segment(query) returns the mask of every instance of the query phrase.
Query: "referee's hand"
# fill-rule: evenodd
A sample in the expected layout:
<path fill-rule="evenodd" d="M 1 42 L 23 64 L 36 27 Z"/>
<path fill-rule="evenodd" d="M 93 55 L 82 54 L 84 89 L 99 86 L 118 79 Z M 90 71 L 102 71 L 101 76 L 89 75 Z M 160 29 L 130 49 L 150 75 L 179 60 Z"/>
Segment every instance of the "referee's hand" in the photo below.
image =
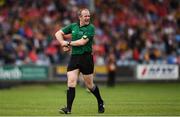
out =
<path fill-rule="evenodd" d="M 63 46 L 62 49 L 64 52 L 69 52 L 71 49 L 71 47 L 69 46 Z"/>
<path fill-rule="evenodd" d="M 64 40 L 60 42 L 61 46 L 64 46 L 62 47 L 67 46 L 68 46 L 68 41 L 64 41 Z"/>

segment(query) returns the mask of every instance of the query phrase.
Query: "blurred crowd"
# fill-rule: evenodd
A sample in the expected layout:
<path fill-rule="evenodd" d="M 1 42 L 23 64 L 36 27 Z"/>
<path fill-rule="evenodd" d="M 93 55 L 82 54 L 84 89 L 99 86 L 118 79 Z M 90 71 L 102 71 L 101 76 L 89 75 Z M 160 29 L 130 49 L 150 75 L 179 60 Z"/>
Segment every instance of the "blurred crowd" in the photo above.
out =
<path fill-rule="evenodd" d="M 96 28 L 96 35 L 94 39 L 95 43 L 93 47 L 94 56 L 94 60 L 97 65 L 105 65 L 109 55 L 114 55 L 116 60 L 116 64 L 120 66 L 125 65 L 135 65 L 138 63 L 149 64 L 147 63 L 159 64 L 163 63 L 174 64 L 180 64 L 180 7 L 179 0 L 0 0 L 0 65 L 9 64 L 21 65 L 26 64 L 48 65 L 55 64 L 67 64 L 69 57 L 69 53 L 64 53 L 54 36 L 54 33 L 62 27 L 72 22 L 77 22 L 77 12 L 79 8 L 88 7 L 92 12 L 92 21 Z"/>

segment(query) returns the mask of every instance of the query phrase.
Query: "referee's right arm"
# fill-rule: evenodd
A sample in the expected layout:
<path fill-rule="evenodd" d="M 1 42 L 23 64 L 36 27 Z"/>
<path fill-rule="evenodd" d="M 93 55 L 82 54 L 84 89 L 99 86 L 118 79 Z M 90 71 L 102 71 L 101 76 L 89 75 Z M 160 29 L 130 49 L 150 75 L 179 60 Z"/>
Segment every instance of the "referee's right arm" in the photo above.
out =
<path fill-rule="evenodd" d="M 61 45 L 62 45 L 62 44 L 64 40 L 63 35 L 65 34 L 60 30 L 56 32 L 55 35 L 56 39 L 58 40 Z"/>
<path fill-rule="evenodd" d="M 64 46 L 68 46 L 68 42 L 64 40 L 64 35 L 65 35 L 63 31 L 61 30 L 60 30 L 56 32 L 55 35 L 56 39 L 58 40 L 62 47 L 63 46 L 64 48 Z"/>

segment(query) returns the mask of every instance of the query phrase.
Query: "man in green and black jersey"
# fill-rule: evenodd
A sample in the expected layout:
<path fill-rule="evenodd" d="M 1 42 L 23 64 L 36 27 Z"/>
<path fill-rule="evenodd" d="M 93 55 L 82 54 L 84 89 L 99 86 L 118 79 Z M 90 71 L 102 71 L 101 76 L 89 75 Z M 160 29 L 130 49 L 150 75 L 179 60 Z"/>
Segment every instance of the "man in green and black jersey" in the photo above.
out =
<path fill-rule="evenodd" d="M 67 97 L 67 105 L 65 108 L 61 108 L 59 111 L 62 113 L 67 114 L 71 113 L 72 104 L 75 97 L 75 89 L 79 75 L 80 71 L 83 75 L 83 76 L 85 84 L 89 90 L 93 93 L 97 100 L 98 104 L 98 112 L 100 113 L 104 113 L 104 102 L 100 95 L 99 88 L 94 84 L 93 80 L 94 76 L 93 77 L 94 68 L 94 64 L 93 60 L 92 49 L 93 39 L 95 34 L 95 30 L 94 25 L 90 23 L 90 12 L 88 9 L 84 8 L 85 9 L 80 9 L 78 13 L 79 18 L 79 22 L 70 24 L 56 32 L 55 36 L 63 48 L 64 51 L 69 51 L 71 47 L 72 49 L 70 61 L 67 68 L 67 75 L 68 81 L 67 86 L 68 84 Z M 72 38 L 72 40 L 70 41 L 66 41 L 64 40 L 64 36 L 68 34 L 71 34 Z"/>

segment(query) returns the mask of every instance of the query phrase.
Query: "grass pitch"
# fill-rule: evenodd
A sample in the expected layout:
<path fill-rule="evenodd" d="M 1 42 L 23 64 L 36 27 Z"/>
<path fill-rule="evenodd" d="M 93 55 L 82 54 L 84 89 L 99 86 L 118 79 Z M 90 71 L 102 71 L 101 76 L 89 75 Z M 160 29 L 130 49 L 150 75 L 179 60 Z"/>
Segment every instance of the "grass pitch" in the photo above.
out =
<path fill-rule="evenodd" d="M 147 116 L 151 115 L 152 116 L 164 116 L 162 115 L 173 116 L 180 115 L 180 83 L 124 83 L 117 85 L 113 88 L 109 88 L 103 85 L 100 85 L 101 94 L 105 101 L 106 109 L 104 114 L 97 114 L 97 105 L 95 97 L 90 93 L 89 93 L 83 88 L 79 86 L 76 89 L 76 97 L 74 101 L 72 113 L 71 115 L 78 116 L 100 116 L 98 115 L 105 116 L 123 116 L 127 115 L 140 116 L 140 115 Z M 65 92 L 66 88 L 66 84 L 53 84 L 49 85 L 25 85 L 14 87 L 10 89 L 0 90 L 0 116 L 35 116 L 33 115 L 40 116 L 62 116 L 58 112 L 58 107 L 63 107 L 66 103 L 66 94 Z"/>

